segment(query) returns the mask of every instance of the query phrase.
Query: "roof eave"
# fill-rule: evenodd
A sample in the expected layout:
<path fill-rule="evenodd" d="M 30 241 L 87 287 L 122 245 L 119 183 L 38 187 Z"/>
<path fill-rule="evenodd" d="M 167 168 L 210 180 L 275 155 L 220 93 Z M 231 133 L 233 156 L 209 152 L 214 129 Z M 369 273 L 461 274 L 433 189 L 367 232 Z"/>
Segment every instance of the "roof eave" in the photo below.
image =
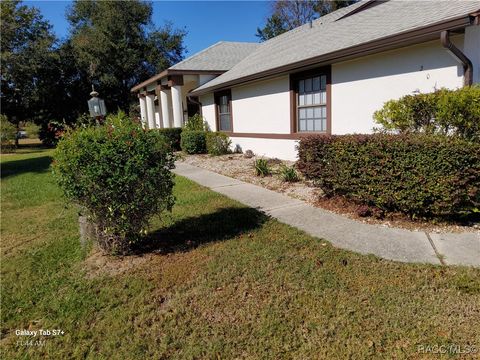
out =
<path fill-rule="evenodd" d="M 385 37 L 319 56 L 307 59 L 246 76 L 202 89 L 190 91 L 192 96 L 199 96 L 213 91 L 226 89 L 232 86 L 262 79 L 288 72 L 296 70 L 303 70 L 314 65 L 319 66 L 347 60 L 354 58 L 397 48 L 435 39 L 444 30 L 456 30 L 464 28 L 472 23 L 472 18 L 470 14 L 443 21 L 423 27 L 410 30 Z"/>
<path fill-rule="evenodd" d="M 171 69 L 169 68 L 150 78 L 132 87 L 130 91 L 133 92 L 141 91 L 145 87 L 151 84 L 159 81 L 163 78 L 167 77 L 171 75 L 219 75 L 226 72 L 228 70 L 189 70 Z"/>

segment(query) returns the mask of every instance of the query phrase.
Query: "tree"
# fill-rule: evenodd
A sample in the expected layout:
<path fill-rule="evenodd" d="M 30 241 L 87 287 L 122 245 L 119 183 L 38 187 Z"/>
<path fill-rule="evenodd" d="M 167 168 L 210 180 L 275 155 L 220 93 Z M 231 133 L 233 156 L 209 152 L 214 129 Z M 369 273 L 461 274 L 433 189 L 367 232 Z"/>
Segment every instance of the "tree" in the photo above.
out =
<path fill-rule="evenodd" d="M 260 41 L 265 41 L 320 17 L 343 7 L 348 6 L 359 0 L 337 0 L 333 1 L 325 0 L 296 0 L 292 1 L 284 0 L 279 0 L 272 3 L 271 14 L 267 19 L 264 28 L 257 28 L 256 36 L 260 38 Z"/>
<path fill-rule="evenodd" d="M 1 97 L 2 113 L 6 115 L 10 121 L 17 125 L 21 121 L 29 119 L 36 119 L 47 100 L 48 95 L 41 84 L 49 82 L 48 70 L 55 57 L 54 53 L 56 38 L 52 32 L 52 28 L 48 21 L 44 20 L 38 9 L 22 5 L 20 1 L 2 1 L 0 5 L 2 19 L 0 27 L 1 35 L 1 51 L 0 55 L 2 64 L 1 85 Z"/>
<path fill-rule="evenodd" d="M 152 22 L 152 4 L 138 1 L 104 1 L 90 0 L 74 2 L 68 12 L 68 19 L 72 27 L 71 36 L 71 46 L 78 66 L 87 75 L 88 81 L 95 85 L 106 100 L 107 106 L 110 110 L 121 109 L 128 112 L 130 103 L 133 99 L 130 91 L 131 87 L 161 71 L 182 59 L 184 50 L 183 39 L 186 34 L 185 30 L 175 29 L 169 22 L 160 28 L 155 28 Z"/>

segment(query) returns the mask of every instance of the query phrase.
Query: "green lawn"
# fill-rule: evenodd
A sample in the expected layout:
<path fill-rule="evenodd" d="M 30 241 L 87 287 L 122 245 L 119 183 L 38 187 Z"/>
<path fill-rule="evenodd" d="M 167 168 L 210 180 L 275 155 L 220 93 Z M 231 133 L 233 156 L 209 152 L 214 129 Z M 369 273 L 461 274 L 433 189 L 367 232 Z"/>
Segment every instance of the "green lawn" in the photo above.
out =
<path fill-rule="evenodd" d="M 150 235 L 153 245 L 141 256 L 126 257 L 120 260 L 102 256 L 94 249 L 82 250 L 79 244 L 75 207 L 66 207 L 49 171 L 51 150 L 28 150 L 23 153 L 3 156 L 1 190 L 2 219 L 1 226 L 2 253 L 1 272 L 2 317 L 1 344 L 3 359 L 53 358 L 129 359 L 140 358 L 277 359 L 286 358 L 361 359 L 370 356 L 381 358 L 438 358 L 439 355 L 419 353 L 417 346 L 457 345 L 462 347 L 475 346 L 480 352 L 480 270 L 402 264 L 340 250 L 323 241 L 280 223 L 178 176 L 175 189 L 177 201 L 172 213 L 160 220 L 154 219 Z M 65 335 L 46 338 L 42 346 L 23 346 L 15 334 L 16 329 L 62 329 Z"/>

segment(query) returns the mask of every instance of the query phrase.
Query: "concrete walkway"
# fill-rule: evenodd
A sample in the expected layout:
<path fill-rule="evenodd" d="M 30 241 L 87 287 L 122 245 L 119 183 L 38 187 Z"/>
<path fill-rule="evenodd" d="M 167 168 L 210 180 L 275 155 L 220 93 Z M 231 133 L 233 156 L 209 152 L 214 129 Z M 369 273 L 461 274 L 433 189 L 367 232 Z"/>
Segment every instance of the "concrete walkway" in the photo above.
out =
<path fill-rule="evenodd" d="M 265 213 L 277 219 L 282 222 L 300 229 L 313 236 L 325 239 L 337 247 L 350 250 L 364 254 L 373 254 L 383 258 L 397 261 L 451 265 L 467 265 L 480 267 L 480 232 L 457 234 L 452 233 L 440 234 L 420 232 L 363 223 L 312 206 L 304 202 L 258 186 L 244 182 L 184 163 L 177 162 L 174 172 L 226 196 Z"/>

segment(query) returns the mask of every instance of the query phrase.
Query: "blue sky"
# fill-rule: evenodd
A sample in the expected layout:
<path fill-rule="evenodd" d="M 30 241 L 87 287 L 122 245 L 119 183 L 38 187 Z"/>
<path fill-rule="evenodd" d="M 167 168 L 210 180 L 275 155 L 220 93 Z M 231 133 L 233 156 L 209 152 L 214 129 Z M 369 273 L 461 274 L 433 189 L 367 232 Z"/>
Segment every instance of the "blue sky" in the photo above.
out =
<path fill-rule="evenodd" d="M 185 44 L 188 51 L 187 56 L 199 51 L 220 40 L 231 41 L 244 41 L 257 42 L 259 38 L 255 37 L 256 28 L 262 26 L 268 15 L 269 5 L 268 1 L 153 1 L 153 20 L 156 25 L 161 26 L 165 20 L 171 20 L 176 27 L 187 29 L 188 33 L 185 39 Z M 68 23 L 65 17 L 66 8 L 72 3 L 69 1 L 24 1 L 25 4 L 34 6 L 39 8 L 43 16 L 51 22 L 58 37 L 63 38 L 68 35 Z"/>

